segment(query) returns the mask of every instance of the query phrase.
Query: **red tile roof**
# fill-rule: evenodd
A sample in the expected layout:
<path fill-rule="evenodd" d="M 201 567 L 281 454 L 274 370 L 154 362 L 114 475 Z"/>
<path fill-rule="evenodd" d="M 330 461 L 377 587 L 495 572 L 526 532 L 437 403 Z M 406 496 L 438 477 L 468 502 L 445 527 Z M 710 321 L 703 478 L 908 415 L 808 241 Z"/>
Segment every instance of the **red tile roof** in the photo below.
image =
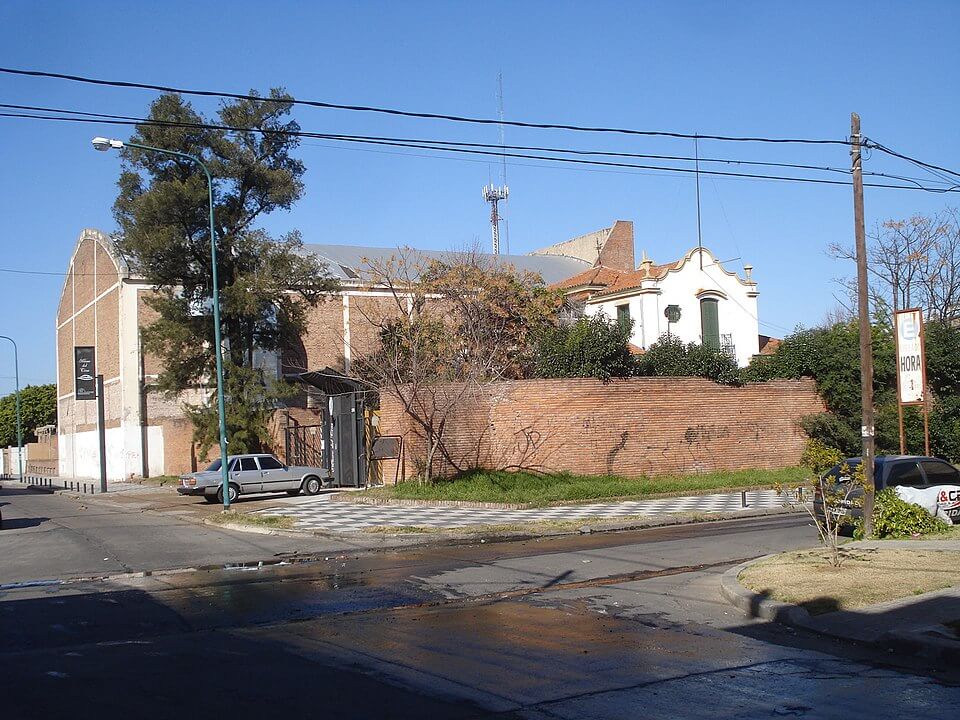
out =
<path fill-rule="evenodd" d="M 592 268 L 552 285 L 552 287 L 562 289 L 569 289 L 582 286 L 610 286 L 623 271 L 616 270 L 602 266 Z"/>
<path fill-rule="evenodd" d="M 761 335 L 759 336 L 760 344 L 759 354 L 764 355 L 774 355 L 782 342 L 781 340 L 770 336 Z"/>

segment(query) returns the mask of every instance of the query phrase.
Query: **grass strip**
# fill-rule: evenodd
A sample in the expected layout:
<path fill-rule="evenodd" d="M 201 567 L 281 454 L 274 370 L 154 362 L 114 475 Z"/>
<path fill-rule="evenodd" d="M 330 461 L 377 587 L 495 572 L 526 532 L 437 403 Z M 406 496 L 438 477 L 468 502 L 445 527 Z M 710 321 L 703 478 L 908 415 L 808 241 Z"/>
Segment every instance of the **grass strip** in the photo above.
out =
<path fill-rule="evenodd" d="M 268 515 L 264 514 L 242 513 L 231 510 L 221 512 L 213 515 L 208 518 L 210 522 L 222 525 L 241 525 L 271 529 L 292 529 L 295 524 L 295 519 L 287 516 Z"/>
<path fill-rule="evenodd" d="M 643 499 L 658 496 L 693 494 L 779 487 L 793 487 L 804 483 L 808 473 L 801 467 L 771 470 L 750 470 L 715 472 L 696 475 L 671 475 L 631 478 L 616 476 L 595 476 L 566 473 L 540 474 L 527 472 L 471 471 L 452 479 L 438 480 L 429 485 L 408 481 L 367 491 L 367 495 L 388 499 L 434 500 L 528 504 L 540 506 L 562 503 L 578 503 L 605 500 Z"/>
<path fill-rule="evenodd" d="M 749 589 L 780 601 L 800 605 L 814 615 L 839 610 L 850 610 L 887 601 L 960 585 L 960 552 L 900 549 L 851 549 L 844 550 L 845 559 L 840 568 L 834 568 L 828 563 L 826 550 L 820 549 L 789 552 L 781 554 L 749 567 L 740 576 L 741 583 Z"/>

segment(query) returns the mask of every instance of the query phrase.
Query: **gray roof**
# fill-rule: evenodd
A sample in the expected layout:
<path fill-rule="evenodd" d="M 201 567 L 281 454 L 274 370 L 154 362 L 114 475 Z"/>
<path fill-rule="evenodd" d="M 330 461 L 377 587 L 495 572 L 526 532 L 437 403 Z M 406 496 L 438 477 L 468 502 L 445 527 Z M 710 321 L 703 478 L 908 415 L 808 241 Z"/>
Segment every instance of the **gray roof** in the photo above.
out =
<path fill-rule="evenodd" d="M 362 279 L 365 264 L 364 259 L 371 261 L 386 260 L 401 253 L 401 248 L 368 247 L 349 245 L 319 244 L 304 244 L 302 252 L 315 255 L 327 261 L 331 274 L 345 283 Z M 482 257 L 492 260 L 499 264 L 510 264 L 519 271 L 529 271 L 539 273 L 546 284 L 552 284 L 573 276 L 589 268 L 591 264 L 581 259 L 563 256 L 541 255 L 495 255 L 483 253 Z M 465 254 L 452 251 L 443 251 L 412 249 L 405 249 L 404 252 L 410 252 L 424 259 L 452 260 Z"/>

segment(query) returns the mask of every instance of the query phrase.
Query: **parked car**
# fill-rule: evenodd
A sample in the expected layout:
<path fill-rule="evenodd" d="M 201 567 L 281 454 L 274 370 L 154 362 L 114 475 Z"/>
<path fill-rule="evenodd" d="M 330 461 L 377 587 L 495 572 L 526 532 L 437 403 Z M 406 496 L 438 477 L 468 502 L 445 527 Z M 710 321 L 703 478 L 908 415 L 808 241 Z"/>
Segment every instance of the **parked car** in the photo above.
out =
<path fill-rule="evenodd" d="M 907 487 L 923 490 L 943 487 L 938 496 L 938 503 L 944 513 L 956 522 L 960 522 L 960 470 L 943 460 L 928 456 L 888 455 L 875 457 L 874 472 L 874 485 L 877 492 L 886 488 Z M 845 495 L 845 500 L 840 501 L 840 507 L 833 508 L 833 516 L 854 519 L 862 517 L 862 509 L 856 506 L 863 493 L 863 488 L 849 489 L 850 476 L 863 461 L 859 456 L 845 459 L 822 475 L 823 485 L 829 492 Z M 814 498 L 814 510 L 818 518 L 824 518 L 823 498 L 818 488 Z"/>
<path fill-rule="evenodd" d="M 241 494 L 284 491 L 291 495 L 299 494 L 316 495 L 321 489 L 332 485 L 332 476 L 329 470 L 320 467 L 286 466 L 271 454 L 228 455 L 229 498 L 232 503 Z M 180 495 L 203 496 L 207 502 L 223 502 L 223 491 L 220 459 L 216 459 L 203 471 L 182 475 L 177 490 Z"/>

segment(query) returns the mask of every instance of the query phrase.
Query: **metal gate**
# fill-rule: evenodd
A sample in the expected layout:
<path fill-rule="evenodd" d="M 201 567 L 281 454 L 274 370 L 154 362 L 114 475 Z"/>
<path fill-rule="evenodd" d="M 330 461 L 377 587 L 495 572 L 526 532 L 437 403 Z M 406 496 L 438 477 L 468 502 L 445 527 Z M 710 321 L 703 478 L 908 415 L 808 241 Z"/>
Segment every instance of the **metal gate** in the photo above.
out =
<path fill-rule="evenodd" d="M 285 441 L 287 464 L 317 466 L 329 469 L 334 479 L 334 484 L 341 487 L 358 487 L 367 485 L 367 459 L 364 415 L 367 393 L 361 390 L 358 382 L 330 368 L 320 371 L 298 374 L 300 381 L 321 391 L 318 424 L 303 425 L 295 424 L 286 426 Z"/>
<path fill-rule="evenodd" d="M 285 456 L 287 464 L 316 467 L 329 467 L 329 424 L 325 422 L 323 424 L 309 425 L 297 425 L 286 428 Z"/>

